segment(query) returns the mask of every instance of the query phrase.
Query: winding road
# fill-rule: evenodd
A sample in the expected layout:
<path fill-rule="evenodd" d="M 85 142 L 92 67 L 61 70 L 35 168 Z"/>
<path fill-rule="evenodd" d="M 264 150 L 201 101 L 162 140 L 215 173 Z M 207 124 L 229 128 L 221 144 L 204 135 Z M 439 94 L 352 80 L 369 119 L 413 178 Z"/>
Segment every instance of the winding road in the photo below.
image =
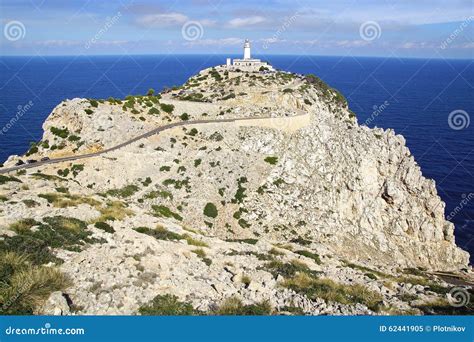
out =
<path fill-rule="evenodd" d="M 28 169 L 50 164 L 54 164 L 68 161 L 72 161 L 99 156 L 119 149 L 145 138 L 152 136 L 166 130 L 181 126 L 186 126 L 200 124 L 207 124 L 224 123 L 250 120 L 273 119 L 277 119 L 274 117 L 253 117 L 249 118 L 234 118 L 228 119 L 206 120 L 185 121 L 172 123 L 161 126 L 124 142 L 118 145 L 96 152 L 79 155 L 76 155 L 65 157 L 51 159 L 28 164 L 24 164 L 7 168 L 0 168 L 0 174 L 3 174 L 23 169 Z M 284 117 L 289 119 L 296 116 L 307 115 L 305 114 L 300 114 L 290 117 Z"/>

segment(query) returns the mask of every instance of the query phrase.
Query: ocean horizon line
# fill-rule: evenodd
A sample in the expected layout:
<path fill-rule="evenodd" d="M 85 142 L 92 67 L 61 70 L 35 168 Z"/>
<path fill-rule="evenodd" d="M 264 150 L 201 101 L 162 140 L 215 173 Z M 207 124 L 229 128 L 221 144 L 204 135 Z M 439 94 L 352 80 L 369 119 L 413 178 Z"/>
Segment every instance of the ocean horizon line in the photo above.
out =
<path fill-rule="evenodd" d="M 131 57 L 174 56 L 212 56 L 235 57 L 240 57 L 240 54 L 236 53 L 225 54 L 225 53 L 220 54 L 192 53 L 175 53 L 171 54 L 163 53 L 145 53 L 143 54 L 93 54 L 87 55 L 83 54 L 77 55 L 72 54 L 50 55 L 0 55 L 0 58 L 50 58 L 73 57 L 79 58 L 94 57 L 125 57 L 129 56 Z M 264 58 L 268 56 L 303 57 L 334 58 L 349 58 L 372 59 L 414 60 L 444 60 L 467 61 L 473 61 L 474 58 L 461 58 L 451 57 L 447 58 L 435 57 L 410 57 L 402 56 L 398 57 L 392 56 L 358 56 L 328 55 L 306 54 L 283 54 L 279 53 L 269 54 L 257 54 L 254 56 Z"/>

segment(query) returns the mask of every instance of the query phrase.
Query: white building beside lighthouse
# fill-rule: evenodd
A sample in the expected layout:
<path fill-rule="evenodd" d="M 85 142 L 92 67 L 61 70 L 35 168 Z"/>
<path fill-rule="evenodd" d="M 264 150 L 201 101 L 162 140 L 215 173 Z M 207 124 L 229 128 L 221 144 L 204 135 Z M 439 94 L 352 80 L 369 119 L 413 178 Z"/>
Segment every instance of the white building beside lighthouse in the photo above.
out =
<path fill-rule="evenodd" d="M 259 59 L 255 59 L 251 58 L 251 46 L 250 41 L 246 38 L 244 45 L 244 50 L 243 59 L 234 59 L 232 62 L 230 58 L 227 58 L 226 67 L 230 69 L 235 71 L 239 70 L 248 72 L 252 72 L 266 70 L 274 70 L 267 62 L 264 62 Z"/>

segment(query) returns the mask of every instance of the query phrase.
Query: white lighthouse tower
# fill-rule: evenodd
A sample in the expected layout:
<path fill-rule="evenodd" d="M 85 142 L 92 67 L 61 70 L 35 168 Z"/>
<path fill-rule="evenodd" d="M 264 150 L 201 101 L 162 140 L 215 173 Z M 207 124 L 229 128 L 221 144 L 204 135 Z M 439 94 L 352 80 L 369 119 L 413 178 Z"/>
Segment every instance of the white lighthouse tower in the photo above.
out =
<path fill-rule="evenodd" d="M 238 72 L 242 71 L 247 72 L 265 72 L 274 71 L 273 67 L 266 62 L 264 62 L 259 59 L 253 59 L 251 56 L 251 48 L 249 39 L 245 39 L 244 46 L 244 53 L 242 59 L 235 59 L 231 61 L 231 59 L 227 57 L 226 63 L 224 67 L 232 71 Z"/>
<path fill-rule="evenodd" d="M 251 52 L 250 43 L 248 39 L 246 39 L 244 45 L 244 54 L 243 59 L 251 59 Z"/>

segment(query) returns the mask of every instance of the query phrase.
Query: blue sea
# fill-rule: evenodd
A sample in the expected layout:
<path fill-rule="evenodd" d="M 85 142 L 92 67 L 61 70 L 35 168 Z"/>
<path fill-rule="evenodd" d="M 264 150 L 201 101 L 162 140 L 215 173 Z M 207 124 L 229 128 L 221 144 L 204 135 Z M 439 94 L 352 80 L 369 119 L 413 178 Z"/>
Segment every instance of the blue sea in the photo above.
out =
<path fill-rule="evenodd" d="M 420 166 L 424 175 L 435 180 L 439 194 L 447 204 L 446 215 L 456 226 L 456 240 L 458 245 L 472 253 L 474 262 L 474 123 L 469 121 L 474 118 L 474 60 L 406 59 L 303 56 L 280 56 L 264 57 L 277 68 L 299 73 L 313 73 L 344 94 L 360 123 L 365 123 L 370 127 L 392 128 L 406 138 L 407 144 Z M 52 109 L 63 99 L 78 97 L 99 98 L 117 97 L 122 98 L 129 94 L 144 94 L 150 87 L 159 90 L 167 86 L 179 85 L 203 68 L 225 63 L 225 56 L 213 55 L 150 55 L 144 56 L 18 57 L 0 57 L 0 163 L 10 155 L 24 153 L 30 142 L 39 140 L 42 135 L 42 124 Z M 10 127 L 7 123 L 16 115 L 20 119 Z"/>

